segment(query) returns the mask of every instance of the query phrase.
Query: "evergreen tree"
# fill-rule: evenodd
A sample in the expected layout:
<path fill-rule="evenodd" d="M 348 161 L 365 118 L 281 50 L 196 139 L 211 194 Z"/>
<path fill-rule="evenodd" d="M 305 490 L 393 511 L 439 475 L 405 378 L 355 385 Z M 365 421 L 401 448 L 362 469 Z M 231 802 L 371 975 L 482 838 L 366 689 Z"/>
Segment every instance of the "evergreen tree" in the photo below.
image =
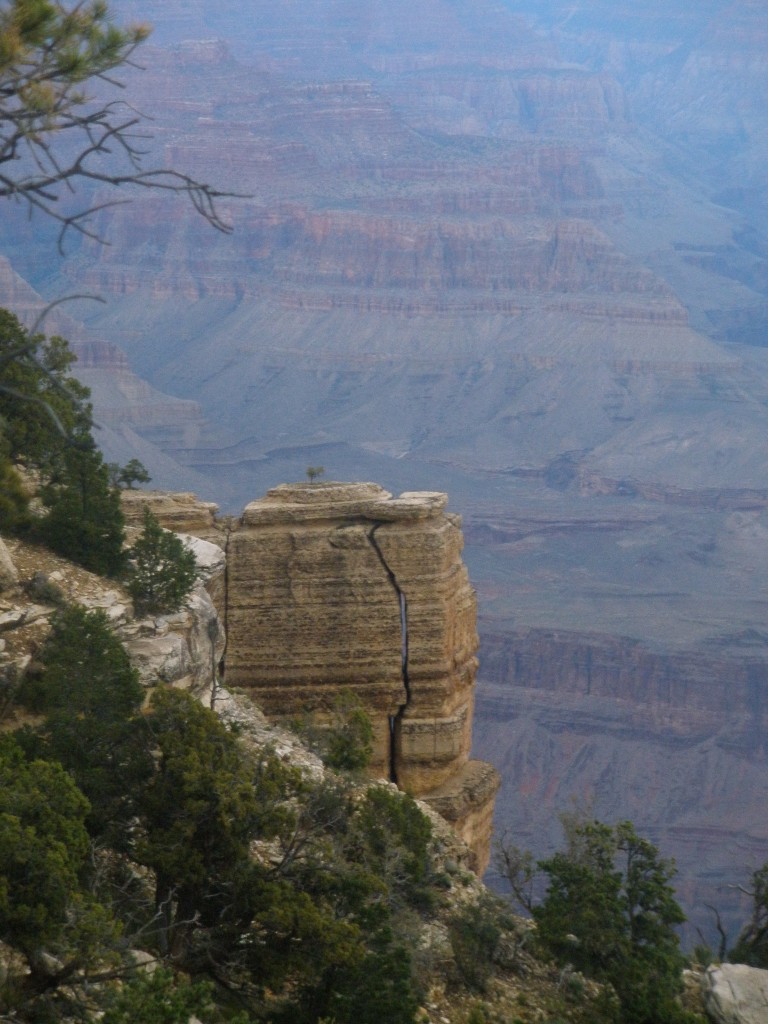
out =
<path fill-rule="evenodd" d="M 78 874 L 88 849 L 88 836 L 84 825 L 89 803 L 60 766 L 38 760 L 26 764 L 22 751 L 11 736 L 0 737 L 0 938 L 22 953 L 32 963 L 47 944 L 55 940 L 64 927 L 69 900 L 78 887 Z"/>
<path fill-rule="evenodd" d="M 70 374 L 75 357 L 65 340 L 55 337 L 47 340 L 40 334 L 31 334 L 8 309 L 0 309 L 0 414 L 10 459 L 40 470 L 47 475 L 53 471 L 70 434 L 87 435 L 91 425 L 90 410 L 87 402 L 89 391 Z"/>
<path fill-rule="evenodd" d="M 129 550 L 128 587 L 140 612 L 172 612 L 179 609 L 191 591 L 197 578 L 198 572 L 194 555 L 175 534 L 162 528 L 151 510 L 145 505 L 143 516 L 143 531 L 139 539 Z"/>
<path fill-rule="evenodd" d="M 364 866 L 372 873 L 385 881 L 388 899 L 392 908 L 396 910 L 408 905 L 422 908 L 430 905 L 432 896 L 430 884 L 432 880 L 429 847 L 432 834 L 431 823 L 408 794 L 393 791 L 382 786 L 372 786 L 361 803 L 351 825 L 348 841 L 348 855 L 357 863 Z"/>
<path fill-rule="evenodd" d="M 137 458 L 132 458 L 123 467 L 119 467 L 118 472 L 118 485 L 132 490 L 135 483 L 146 483 L 150 482 L 151 478 L 145 466 Z"/>
<path fill-rule="evenodd" d="M 574 826 L 569 849 L 539 863 L 549 878 L 549 888 L 543 902 L 532 910 L 539 940 L 560 962 L 573 964 L 577 969 L 613 986 L 621 1003 L 623 1020 L 630 1024 L 669 1024 L 686 1019 L 676 999 L 682 989 L 682 971 L 684 962 L 675 928 L 685 920 L 670 883 L 675 874 L 674 863 L 661 859 L 655 845 L 637 835 L 631 823 L 625 821 L 612 828 L 596 821 Z"/>
<path fill-rule="evenodd" d="M 24 499 L 11 465 L 18 461 L 39 475 L 42 485 L 41 495 L 48 510 L 36 527 L 39 537 L 54 550 L 95 572 L 115 577 L 123 570 L 123 519 L 118 491 L 109 484 L 108 471 L 92 437 L 92 417 L 88 390 L 69 374 L 75 358 L 63 338 L 45 339 L 27 332 L 10 312 L 0 309 L 0 477 L 9 483 L 0 505 L 0 524 L 12 530 L 27 525 Z"/>
<path fill-rule="evenodd" d="M 92 835 L 119 848 L 129 847 L 129 825 L 135 814 L 135 801 L 138 790 L 153 769 L 144 720 L 140 713 L 145 693 L 121 643 L 115 636 L 104 613 L 71 605 L 55 615 L 52 631 L 41 654 L 45 668 L 41 678 L 27 680 L 21 698 L 32 709 L 45 715 L 45 722 L 32 738 L 28 735 L 25 743 L 39 755 L 61 762 L 90 801 L 91 807 L 86 822 Z"/>
<path fill-rule="evenodd" d="M 57 336 L 48 340 L 39 334 L 30 334 L 8 310 L 0 309 L 0 421 L 9 459 L 41 472 L 45 480 L 55 479 L 65 450 L 69 445 L 81 443 L 89 438 L 92 425 L 91 408 L 88 403 L 89 391 L 70 374 L 75 358 L 65 341 Z"/>
<path fill-rule="evenodd" d="M 153 694 L 149 723 L 157 756 L 156 771 L 142 793 L 140 811 L 145 835 L 138 851 L 139 859 L 156 873 L 156 905 L 161 916 L 161 937 L 164 945 L 181 955 L 187 950 L 192 930 L 222 916 L 235 898 L 235 881 L 250 865 L 250 845 L 263 814 L 249 775 L 247 760 L 234 735 L 220 721 L 216 715 L 184 691 L 162 688 Z"/>
<path fill-rule="evenodd" d="M 43 497 L 50 510 L 37 527 L 37 531 L 42 540 L 53 550 L 92 571 L 110 577 L 120 576 L 125 566 L 125 554 L 123 550 L 124 522 L 118 490 L 109 484 L 107 467 L 91 439 L 80 447 L 69 446 L 64 452 L 62 469 L 57 478 L 58 482 L 50 484 L 43 489 Z"/>
<path fill-rule="evenodd" d="M 24 961 L 25 969 L 19 971 L 16 960 L 4 954 L 3 975 L 0 987 L 0 1012 L 12 1010 L 8 1019 L 34 1022 L 63 1019 L 69 1015 L 52 1007 L 64 984 L 70 994 L 95 962 L 107 963 L 116 946 L 117 928 L 110 914 L 81 888 L 81 880 L 89 851 L 89 839 L 84 823 L 89 803 L 60 765 L 39 760 L 26 761 L 20 748 L 11 735 L 0 736 L 0 940 Z"/>

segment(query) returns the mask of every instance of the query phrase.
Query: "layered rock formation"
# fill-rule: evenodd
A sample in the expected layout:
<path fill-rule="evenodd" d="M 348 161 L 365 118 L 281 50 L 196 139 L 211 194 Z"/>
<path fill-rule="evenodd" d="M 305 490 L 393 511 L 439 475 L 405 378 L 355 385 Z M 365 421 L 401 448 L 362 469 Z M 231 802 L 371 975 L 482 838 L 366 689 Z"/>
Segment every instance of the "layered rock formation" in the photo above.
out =
<path fill-rule="evenodd" d="M 141 528 L 145 508 L 149 509 L 165 529 L 178 533 L 194 535 L 221 547 L 225 547 L 225 534 L 221 525 L 216 522 L 215 514 L 218 510 L 217 504 L 200 500 L 196 495 L 188 492 L 149 491 L 145 490 L 128 489 L 121 492 L 121 504 L 127 527 L 136 529 Z"/>
<path fill-rule="evenodd" d="M 225 681 L 228 687 L 244 688 L 269 716 L 285 721 L 309 713 L 330 719 L 338 693 L 347 688 L 358 695 L 371 716 L 375 734 L 373 772 L 430 801 L 433 791 L 440 808 L 474 849 L 481 869 L 488 861 L 491 811 L 498 780 L 494 769 L 469 762 L 477 644 L 475 598 L 460 556 L 462 540 L 458 518 L 445 513 L 446 495 L 432 492 L 407 492 L 396 498 L 374 484 L 281 485 L 247 507 L 228 544 L 227 648 Z"/>

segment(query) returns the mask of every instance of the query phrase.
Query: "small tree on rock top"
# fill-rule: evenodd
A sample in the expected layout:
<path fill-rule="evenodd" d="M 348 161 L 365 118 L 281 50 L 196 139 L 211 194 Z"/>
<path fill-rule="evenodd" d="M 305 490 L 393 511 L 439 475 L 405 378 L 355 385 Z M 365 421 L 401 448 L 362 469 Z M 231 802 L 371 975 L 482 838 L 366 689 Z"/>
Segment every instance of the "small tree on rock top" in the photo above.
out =
<path fill-rule="evenodd" d="M 117 463 L 108 463 L 110 481 L 113 486 L 120 488 L 134 489 L 134 484 L 150 483 L 151 478 L 146 468 L 140 460 L 132 457 L 125 466 L 121 466 Z"/>

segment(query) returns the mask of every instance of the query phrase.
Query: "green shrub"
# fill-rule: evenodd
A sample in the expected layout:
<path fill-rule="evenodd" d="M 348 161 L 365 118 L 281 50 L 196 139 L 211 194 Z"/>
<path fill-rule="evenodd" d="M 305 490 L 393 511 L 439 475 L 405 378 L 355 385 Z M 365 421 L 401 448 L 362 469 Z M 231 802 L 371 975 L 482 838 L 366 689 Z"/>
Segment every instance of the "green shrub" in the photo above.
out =
<path fill-rule="evenodd" d="M 473 991 L 485 992 L 498 948 L 505 930 L 504 923 L 505 915 L 498 899 L 486 892 L 476 901 L 468 904 L 449 922 L 449 932 L 458 979 Z"/>
<path fill-rule="evenodd" d="M 176 611 L 181 607 L 192 590 L 198 575 L 198 571 L 194 555 L 175 534 L 162 528 L 151 510 L 145 505 L 143 520 L 143 532 L 137 541 L 129 550 L 129 567 L 127 573 L 127 586 L 140 613 L 168 613 Z"/>
<path fill-rule="evenodd" d="M 0 533 L 15 534 L 23 531 L 30 525 L 29 501 L 24 491 L 19 476 L 8 458 L 4 458 L 0 447 Z M 0 434 L 2 430 L 2 423 L 0 423 Z"/>
<path fill-rule="evenodd" d="M 350 854 L 355 861 L 383 879 L 387 884 L 389 900 L 394 909 L 406 905 L 419 908 L 428 908 L 433 903 L 434 895 L 431 885 L 432 875 L 432 864 L 429 851 L 432 833 L 431 823 L 409 795 L 381 786 L 373 786 L 368 791 L 356 814 L 350 833 Z"/>
<path fill-rule="evenodd" d="M 62 763 L 92 804 L 86 822 L 92 835 L 121 845 L 126 824 L 133 816 L 137 788 L 150 772 L 151 762 L 146 746 L 144 718 L 139 714 L 145 693 L 123 647 L 111 629 L 105 613 L 71 605 L 55 614 L 52 631 L 40 655 L 45 668 L 41 677 L 27 677 L 18 699 L 32 710 L 45 715 L 45 722 L 35 731 L 27 730 L 22 736 L 29 752 Z"/>

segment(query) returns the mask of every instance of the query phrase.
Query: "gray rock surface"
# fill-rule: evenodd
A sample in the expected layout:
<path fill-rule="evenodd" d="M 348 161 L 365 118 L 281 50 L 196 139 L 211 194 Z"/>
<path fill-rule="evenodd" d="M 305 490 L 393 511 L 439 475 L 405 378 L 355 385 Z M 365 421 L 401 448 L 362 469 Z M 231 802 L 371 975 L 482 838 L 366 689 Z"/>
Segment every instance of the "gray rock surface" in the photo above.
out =
<path fill-rule="evenodd" d="M 704 998 L 707 1015 L 716 1024 L 765 1024 L 768 1020 L 768 971 L 741 964 L 723 964 L 708 968 L 703 978 Z"/>
<path fill-rule="evenodd" d="M 117 631 L 132 662 L 145 686 L 153 686 L 159 681 L 189 690 L 201 698 L 210 690 L 214 669 L 223 654 L 224 632 L 211 599 L 202 584 L 198 584 L 181 610 L 175 614 L 131 622 Z"/>

